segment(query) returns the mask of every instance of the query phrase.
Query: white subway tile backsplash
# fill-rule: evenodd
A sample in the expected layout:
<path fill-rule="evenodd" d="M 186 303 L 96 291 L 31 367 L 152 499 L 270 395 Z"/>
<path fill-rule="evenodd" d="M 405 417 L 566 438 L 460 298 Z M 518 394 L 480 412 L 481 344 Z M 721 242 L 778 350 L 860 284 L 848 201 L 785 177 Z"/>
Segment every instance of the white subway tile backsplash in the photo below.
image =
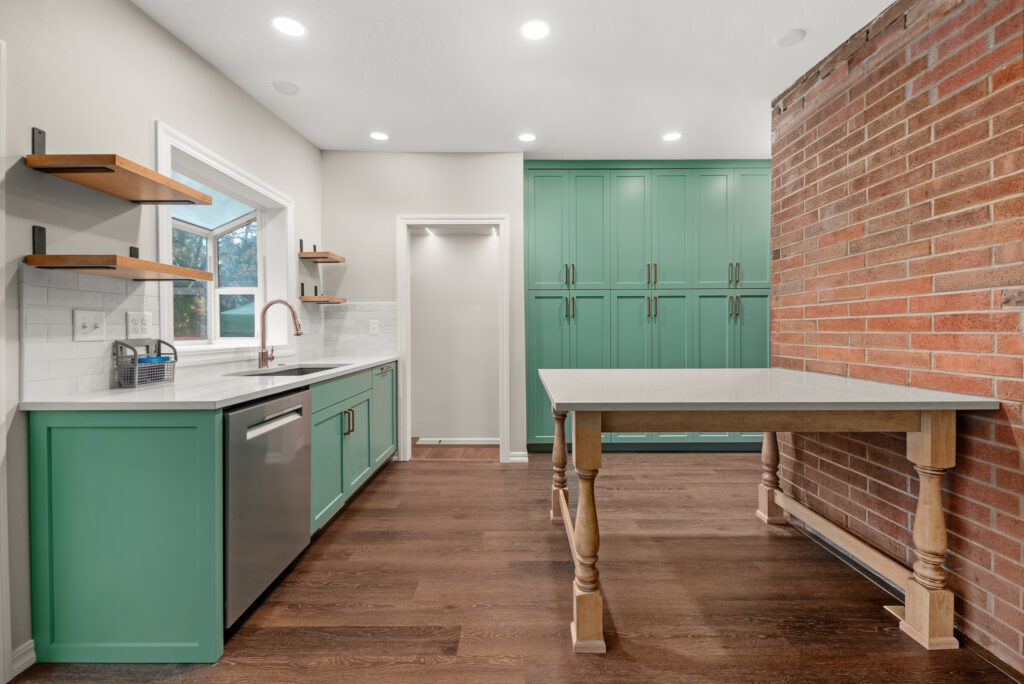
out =
<path fill-rule="evenodd" d="M 103 293 L 124 294 L 128 283 L 125 279 L 115 278 L 82 273 L 78 275 L 78 290 L 94 291 Z"/>
<path fill-rule="evenodd" d="M 47 305 L 51 307 L 85 308 L 88 309 L 102 309 L 104 302 L 102 293 L 86 291 L 61 289 L 62 288 L 48 288 L 47 293 Z"/>
<path fill-rule="evenodd" d="M 22 309 L 24 322 L 28 324 L 46 324 L 71 325 L 72 321 L 71 309 L 57 308 L 53 308 L 41 306 L 31 306 L 23 305 Z"/>
<path fill-rule="evenodd" d="M 68 271 L 57 269 L 46 269 L 23 266 L 20 270 L 21 272 L 22 283 L 44 287 L 50 287 L 70 289 L 76 289 L 78 281 L 78 274 L 72 271 Z"/>
<path fill-rule="evenodd" d="M 47 303 L 47 289 L 44 287 L 29 285 L 22 285 L 22 292 L 23 300 L 26 304 L 33 305 L 41 305 L 45 306 Z"/>

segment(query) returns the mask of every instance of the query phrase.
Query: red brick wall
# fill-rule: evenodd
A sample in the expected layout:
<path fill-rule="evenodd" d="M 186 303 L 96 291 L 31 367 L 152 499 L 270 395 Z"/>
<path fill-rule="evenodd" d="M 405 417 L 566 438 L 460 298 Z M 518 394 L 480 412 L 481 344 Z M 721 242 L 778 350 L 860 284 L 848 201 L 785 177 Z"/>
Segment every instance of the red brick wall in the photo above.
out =
<path fill-rule="evenodd" d="M 949 531 L 951 587 L 957 595 L 957 626 L 972 639 L 1018 670 L 1024 670 L 1024 521 L 1021 516 L 1024 487 L 1024 333 L 1024 77 L 1023 0 L 900 0 L 821 62 L 773 103 L 772 278 L 772 365 L 996 397 L 1003 402 L 1001 411 L 962 415 L 958 423 L 958 467 L 945 481 L 944 501 Z M 917 482 L 905 458 L 905 438 L 888 434 L 782 434 L 782 488 L 811 507 L 909 565 L 913 558 L 911 529 Z"/>

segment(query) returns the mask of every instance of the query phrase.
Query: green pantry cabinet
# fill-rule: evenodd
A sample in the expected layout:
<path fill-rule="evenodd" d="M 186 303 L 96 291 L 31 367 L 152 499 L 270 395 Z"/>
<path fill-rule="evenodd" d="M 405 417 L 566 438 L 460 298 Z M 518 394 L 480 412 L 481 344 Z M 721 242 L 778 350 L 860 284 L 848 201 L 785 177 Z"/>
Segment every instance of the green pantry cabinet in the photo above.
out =
<path fill-rule="evenodd" d="M 161 411 L 36 411 L 29 413 L 31 546 L 33 632 L 37 659 L 42 662 L 215 662 L 224 651 L 223 418 L 221 410 L 165 410 Z M 330 502 L 311 512 L 311 530 L 319 529 L 394 452 L 396 447 L 395 364 L 390 364 L 314 385 L 312 500 Z"/>
<path fill-rule="evenodd" d="M 526 305 L 528 444 L 550 444 L 554 430 L 550 404 L 536 372 L 540 368 L 667 368 L 768 367 L 769 356 L 770 216 L 770 162 L 750 161 L 610 162 L 526 162 Z M 605 440 L 613 444 L 695 445 L 709 443 L 737 443 L 739 448 L 761 442 L 761 433 L 709 433 L 607 434 Z"/>

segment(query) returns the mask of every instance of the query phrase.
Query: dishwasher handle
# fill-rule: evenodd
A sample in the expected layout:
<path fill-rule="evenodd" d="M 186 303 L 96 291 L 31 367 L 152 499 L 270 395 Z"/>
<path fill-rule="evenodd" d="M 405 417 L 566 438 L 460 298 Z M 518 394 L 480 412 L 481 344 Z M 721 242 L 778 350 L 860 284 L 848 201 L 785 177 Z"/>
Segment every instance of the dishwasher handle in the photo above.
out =
<path fill-rule="evenodd" d="M 246 432 L 246 439 L 251 440 L 268 433 L 302 418 L 302 405 L 300 404 L 270 415 L 262 419 L 247 427 Z"/>

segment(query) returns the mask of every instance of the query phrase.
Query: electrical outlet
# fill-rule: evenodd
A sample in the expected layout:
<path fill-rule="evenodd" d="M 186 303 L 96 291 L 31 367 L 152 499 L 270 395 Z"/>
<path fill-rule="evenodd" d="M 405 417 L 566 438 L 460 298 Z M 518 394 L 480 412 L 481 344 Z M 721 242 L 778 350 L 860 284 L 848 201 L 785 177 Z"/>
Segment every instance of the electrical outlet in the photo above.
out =
<path fill-rule="evenodd" d="M 152 312 L 126 312 L 126 325 L 127 337 L 130 339 L 147 338 L 151 336 L 152 330 Z"/>
<path fill-rule="evenodd" d="M 379 320 L 375 319 L 371 319 L 369 322 L 369 331 L 371 335 L 378 335 L 380 331 L 380 324 Z"/>
<path fill-rule="evenodd" d="M 102 341 L 105 337 L 105 314 L 103 311 L 81 310 L 73 310 L 73 341 Z"/>

